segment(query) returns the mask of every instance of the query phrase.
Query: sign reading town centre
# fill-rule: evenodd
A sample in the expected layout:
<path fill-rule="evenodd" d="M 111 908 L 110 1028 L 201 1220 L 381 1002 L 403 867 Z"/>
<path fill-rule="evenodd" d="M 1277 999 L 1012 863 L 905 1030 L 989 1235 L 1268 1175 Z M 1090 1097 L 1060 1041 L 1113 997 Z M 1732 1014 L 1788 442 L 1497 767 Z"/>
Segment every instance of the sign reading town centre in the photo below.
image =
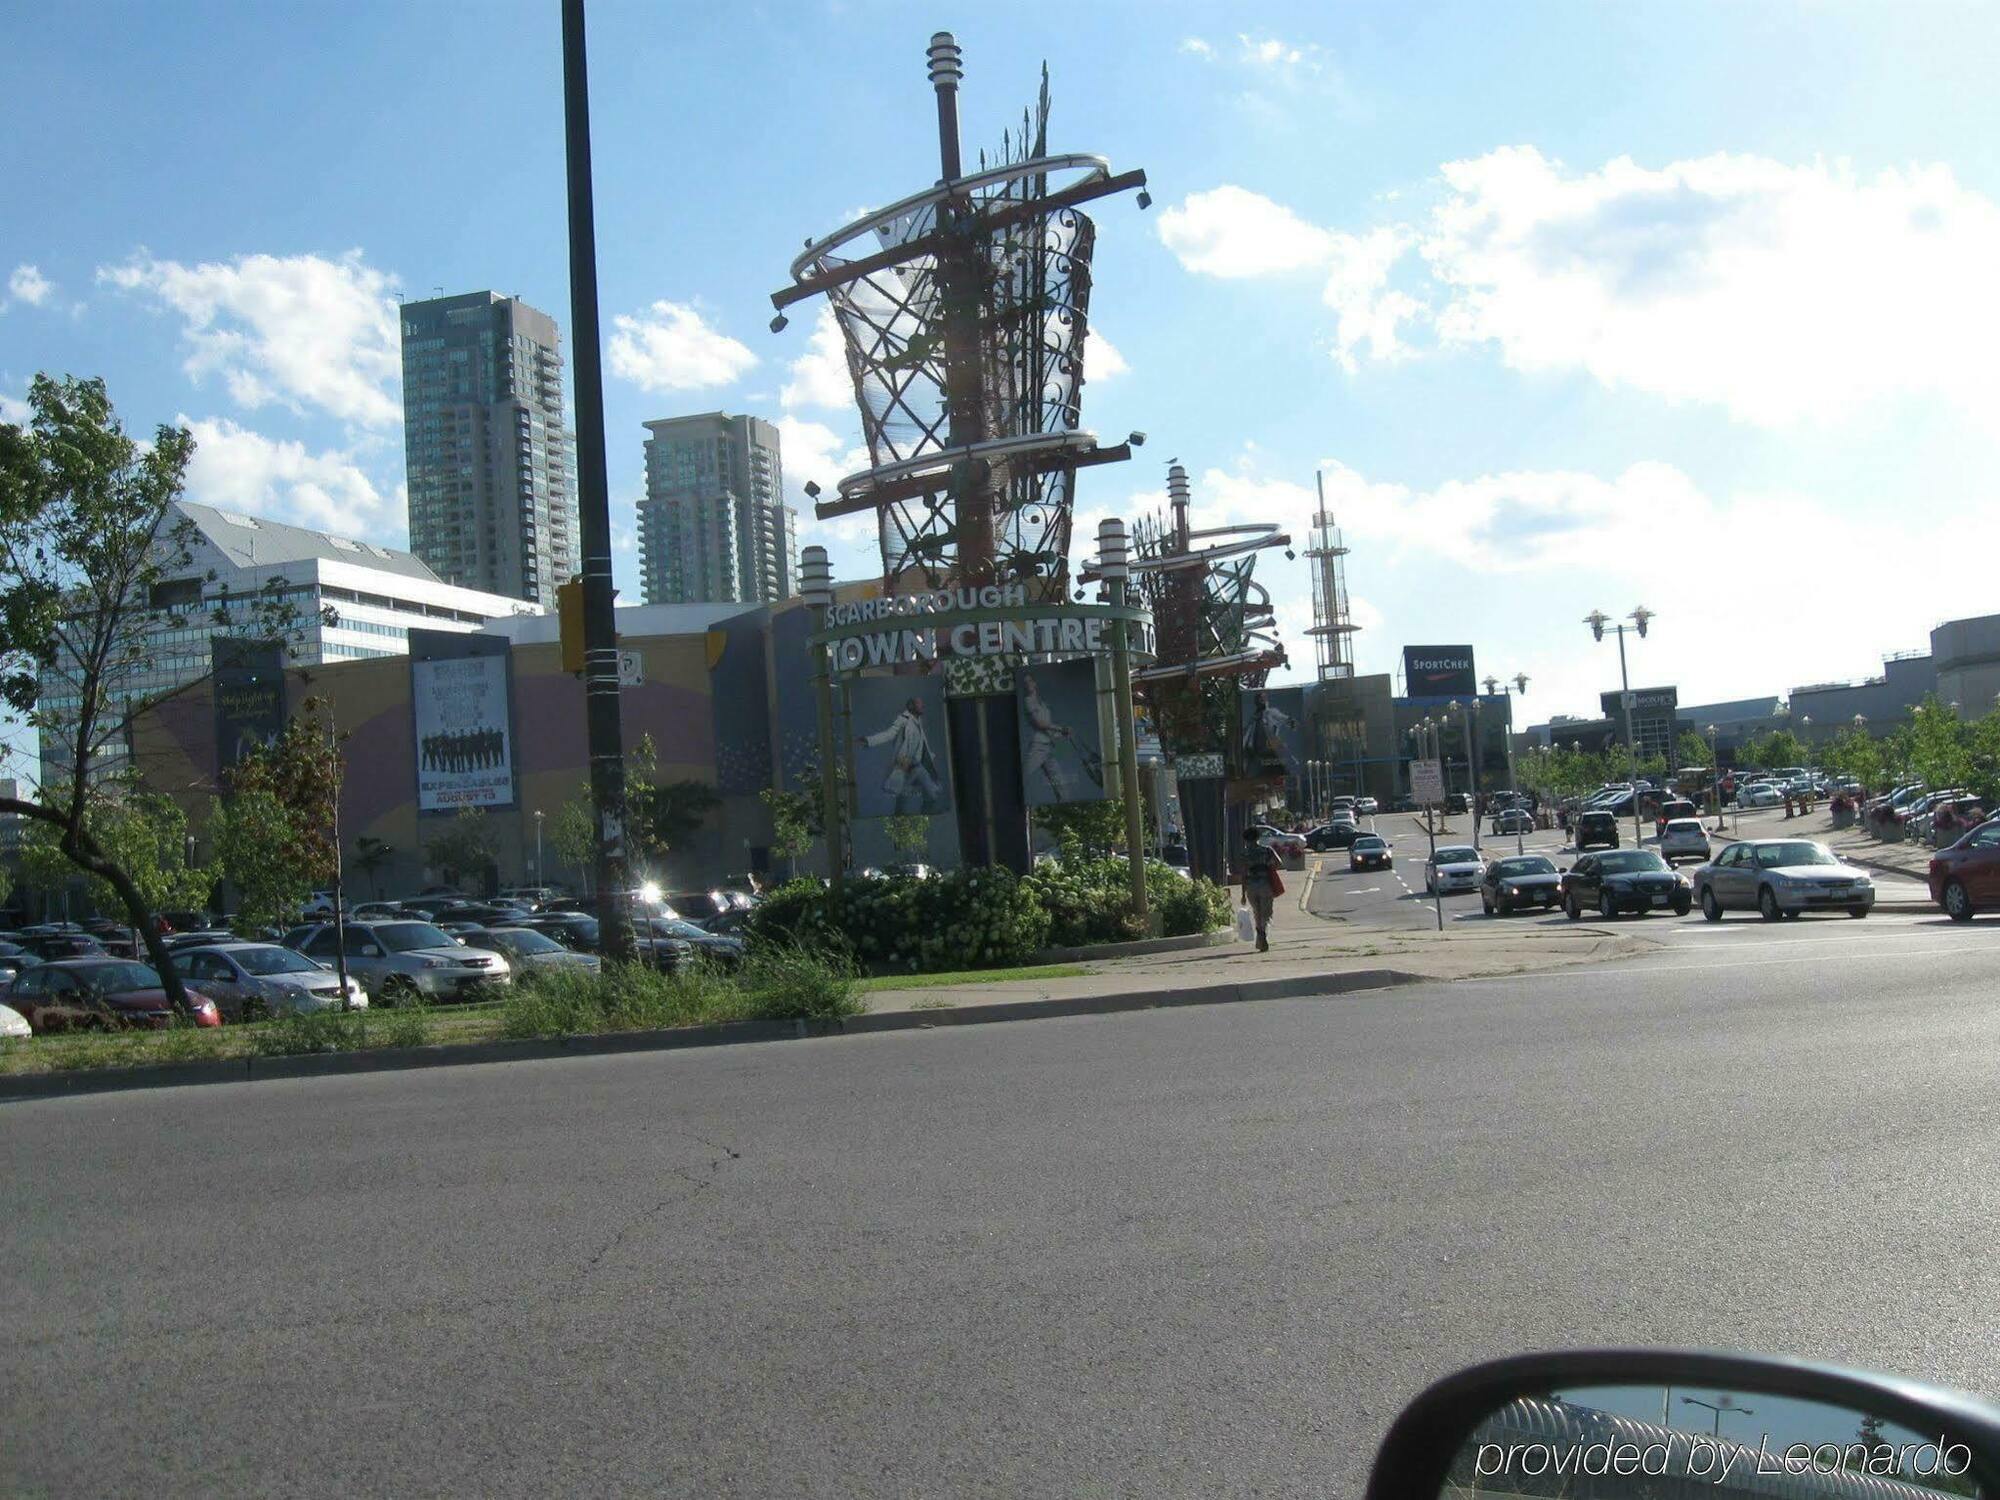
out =
<path fill-rule="evenodd" d="M 845 672 L 953 657 L 1044 656 L 1111 652 L 1114 640 L 1113 624 L 1125 620 L 1133 655 L 1150 658 L 1155 652 L 1151 615 L 1144 607 L 1030 602 L 1023 584 L 959 588 L 833 604 L 826 612 L 826 628 L 813 639 L 829 646 L 834 671 Z"/>

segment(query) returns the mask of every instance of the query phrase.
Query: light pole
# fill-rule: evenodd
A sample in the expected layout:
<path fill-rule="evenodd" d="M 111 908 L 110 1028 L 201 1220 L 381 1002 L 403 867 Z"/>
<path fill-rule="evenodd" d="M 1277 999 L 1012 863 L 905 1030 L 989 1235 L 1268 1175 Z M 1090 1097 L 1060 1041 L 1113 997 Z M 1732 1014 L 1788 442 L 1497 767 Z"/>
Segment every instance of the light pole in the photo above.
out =
<path fill-rule="evenodd" d="M 1113 677 L 1115 717 L 1119 740 L 1119 763 L 1127 844 L 1128 871 L 1133 914 L 1150 931 L 1143 836 L 1143 815 L 1137 772 L 1135 715 L 1132 695 L 1128 625 L 1122 616 L 1113 623 Z M 1129 571 L 1129 551 L 1126 527 L 1121 518 L 1111 517 L 1101 520 L 1098 529 L 1098 571 L 1108 584 L 1111 606 L 1122 611 L 1126 607 Z"/>
<path fill-rule="evenodd" d="M 1448 705 L 1448 712 L 1455 713 L 1459 718 L 1463 733 L 1468 763 L 1468 801 L 1471 821 L 1473 846 L 1477 854 L 1480 847 L 1480 815 L 1478 797 L 1478 773 L 1475 726 L 1480 711 L 1476 696 L 1469 706 L 1461 705 L 1455 700 Z"/>
<path fill-rule="evenodd" d="M 829 649 L 823 642 L 813 647 L 812 654 L 819 748 L 821 822 L 827 854 L 829 886 L 838 893 L 843 883 L 846 863 L 844 817 L 833 739 L 831 665 Z M 824 546 L 811 545 L 800 551 L 800 592 L 818 630 L 825 631 L 827 615 L 835 598 L 830 560 Z"/>
<path fill-rule="evenodd" d="M 1628 631 L 1635 631 L 1640 638 L 1645 638 L 1653 612 L 1640 605 L 1628 617 L 1632 624 L 1614 624 L 1602 611 L 1594 610 L 1583 621 L 1592 628 L 1594 639 L 1601 642 L 1607 629 L 1617 633 L 1621 674 L 1621 699 L 1624 711 L 1628 760 L 1631 770 L 1632 798 L 1631 802 L 1636 847 L 1644 846 L 1637 785 L 1637 747 L 1633 726 L 1632 701 L 1626 655 L 1625 636 Z"/>
<path fill-rule="evenodd" d="M 1717 725 L 1710 723 L 1705 730 L 1711 754 L 1711 790 L 1716 820 L 1715 831 L 1720 832 L 1724 829 L 1721 792 L 1721 771 L 1717 746 Z"/>
<path fill-rule="evenodd" d="M 538 886 L 546 886 L 543 853 L 543 828 L 544 814 L 540 809 L 533 813 L 536 839 L 535 881 Z"/>
<path fill-rule="evenodd" d="M 1696 1398 L 1683 1396 L 1681 1400 L 1683 1404 L 1692 1404 L 1709 1410 L 1715 1415 L 1711 1434 L 1719 1439 L 1719 1427 L 1721 1416 L 1726 1413 L 1745 1416 L 1754 1415 L 1755 1409 L 1737 1405 L 1731 1397 L 1724 1394 L 1717 1403 L 1710 1403 Z"/>
<path fill-rule="evenodd" d="M 1509 791 L 1517 797 L 1520 791 L 1516 769 L 1514 741 L 1515 731 L 1512 722 L 1512 700 L 1514 696 L 1524 696 L 1527 690 L 1529 679 L 1525 673 L 1518 673 L 1505 684 L 1490 675 L 1484 680 L 1489 697 L 1504 692 L 1507 702 L 1506 750 Z M 1524 852 L 1524 840 L 1517 820 L 1517 853 Z"/>

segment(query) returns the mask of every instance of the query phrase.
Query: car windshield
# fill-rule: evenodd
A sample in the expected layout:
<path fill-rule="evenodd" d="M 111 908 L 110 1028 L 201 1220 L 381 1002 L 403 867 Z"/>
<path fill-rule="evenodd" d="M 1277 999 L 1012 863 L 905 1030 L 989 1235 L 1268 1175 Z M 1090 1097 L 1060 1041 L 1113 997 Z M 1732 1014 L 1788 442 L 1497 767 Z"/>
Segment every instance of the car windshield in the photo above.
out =
<path fill-rule="evenodd" d="M 258 976 L 286 973 L 319 971 L 320 966 L 291 949 L 275 946 L 261 946 L 231 951 L 229 956 L 247 973 Z"/>
<path fill-rule="evenodd" d="M 1435 863 L 1441 865 L 1467 863 L 1476 863 L 1480 860 L 1477 851 L 1469 847 L 1439 847 L 1434 857 Z"/>
<path fill-rule="evenodd" d="M 1606 854 L 1600 857 L 1600 869 L 1608 874 L 1642 873 L 1664 871 L 1669 868 L 1658 854 L 1649 850 L 1624 850 Z"/>
<path fill-rule="evenodd" d="M 373 930 L 378 941 L 385 950 L 392 953 L 434 948 L 448 949 L 460 946 L 449 934 L 429 923 L 403 922 L 377 925 Z"/>
<path fill-rule="evenodd" d="M 509 928 L 487 934 L 495 943 L 509 953 L 532 954 L 562 951 L 563 945 L 544 934 L 527 929 Z"/>
<path fill-rule="evenodd" d="M 1534 875 L 1556 874 L 1554 863 L 1543 856 L 1527 856 L 1507 859 L 1499 862 L 1497 872 L 1503 878 Z"/>
<path fill-rule="evenodd" d="M 88 990 L 98 994 L 116 993 L 159 988 L 160 980 L 153 968 L 134 962 L 112 962 L 79 967 L 71 970 Z"/>
<path fill-rule="evenodd" d="M 710 941 L 714 936 L 709 931 L 690 922 L 678 919 L 665 919 L 654 922 L 655 931 L 662 935 L 694 941 Z"/>
<path fill-rule="evenodd" d="M 1352 848 L 1357 851 L 1367 851 L 1379 849 L 1386 847 L 1386 841 L 1378 835 L 1363 835 L 1355 840 Z"/>
<path fill-rule="evenodd" d="M 1774 868 L 1798 866 L 1828 866 L 1837 864 L 1838 860 L 1826 849 L 1814 843 L 1803 841 L 1783 841 L 1757 846 L 1756 861 L 1761 868 Z"/>

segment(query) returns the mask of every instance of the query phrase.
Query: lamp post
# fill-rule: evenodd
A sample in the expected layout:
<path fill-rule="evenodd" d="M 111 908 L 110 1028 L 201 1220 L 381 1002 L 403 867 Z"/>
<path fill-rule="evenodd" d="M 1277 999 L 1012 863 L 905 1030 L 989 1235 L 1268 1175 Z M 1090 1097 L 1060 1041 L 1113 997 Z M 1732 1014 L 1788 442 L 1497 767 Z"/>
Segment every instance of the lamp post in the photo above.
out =
<path fill-rule="evenodd" d="M 544 814 L 540 809 L 533 813 L 536 839 L 535 872 L 535 881 L 538 886 L 546 886 L 543 856 L 543 830 Z"/>
<path fill-rule="evenodd" d="M 1717 726 L 1712 723 L 1704 727 L 1711 754 L 1711 792 L 1716 820 L 1715 831 L 1722 832 L 1724 827 L 1723 821 L 1721 791 L 1721 771 L 1717 746 Z"/>
<path fill-rule="evenodd" d="M 1754 1414 L 1755 1409 L 1737 1405 L 1731 1397 L 1725 1395 L 1716 1403 L 1705 1402 L 1697 1398 L 1682 1396 L 1681 1403 L 1695 1405 L 1711 1411 L 1714 1415 L 1712 1435 L 1719 1438 L 1719 1426 L 1721 1417 L 1724 1413 L 1747 1416 Z"/>
<path fill-rule="evenodd" d="M 828 877 L 831 888 L 839 891 L 845 875 L 844 809 L 841 805 L 834 745 L 830 659 L 828 647 L 822 643 L 813 646 L 812 657 L 819 745 L 821 818 L 828 859 Z M 825 631 L 827 614 L 834 600 L 831 565 L 824 546 L 812 545 L 800 550 L 800 590 L 818 631 Z"/>
<path fill-rule="evenodd" d="M 1477 854 L 1480 847 L 1480 817 L 1478 797 L 1478 762 L 1475 727 L 1479 713 L 1479 704 L 1476 696 L 1469 705 L 1461 705 L 1455 700 L 1448 705 L 1448 712 L 1457 714 L 1463 733 L 1468 763 L 1468 803 L 1470 812 L 1473 846 Z"/>
<path fill-rule="evenodd" d="M 1134 914 L 1141 923 L 1149 922 L 1141 806 L 1138 781 L 1134 713 L 1131 682 L 1128 624 L 1122 617 L 1113 622 L 1113 675 L 1114 707 L 1119 738 L 1119 762 L 1124 811 L 1131 896 Z M 1125 522 L 1115 516 L 1101 520 L 1098 530 L 1098 572 L 1108 585 L 1110 605 L 1121 610 L 1127 605 L 1129 554 Z"/>
<path fill-rule="evenodd" d="M 1488 695 L 1504 694 L 1508 706 L 1506 734 L 1507 773 L 1510 792 L 1518 796 L 1519 790 L 1515 759 L 1514 736 L 1515 732 L 1512 723 L 1512 697 L 1526 695 L 1529 679 L 1525 673 L 1518 673 L 1504 684 L 1490 674 L 1484 681 Z M 1524 852 L 1524 841 L 1517 821 L 1517 853 Z"/>
<path fill-rule="evenodd" d="M 1625 646 L 1625 634 L 1631 630 L 1644 639 L 1654 613 L 1640 605 L 1627 617 L 1632 624 L 1614 623 L 1602 611 L 1594 610 L 1583 621 L 1591 628 L 1595 640 L 1601 642 L 1607 629 L 1617 633 L 1621 674 L 1621 698 L 1626 728 L 1626 742 L 1632 787 L 1632 812 L 1636 847 L 1643 847 L 1643 833 L 1640 815 L 1636 765 L 1638 748 L 1633 727 L 1632 702 Z"/>

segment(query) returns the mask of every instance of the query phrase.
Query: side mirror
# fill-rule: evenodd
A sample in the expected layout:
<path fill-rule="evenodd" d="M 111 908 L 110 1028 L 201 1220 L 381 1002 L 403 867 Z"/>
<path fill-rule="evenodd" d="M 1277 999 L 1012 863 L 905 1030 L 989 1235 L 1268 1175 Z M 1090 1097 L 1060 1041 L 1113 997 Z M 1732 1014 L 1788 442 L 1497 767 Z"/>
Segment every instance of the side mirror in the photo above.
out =
<path fill-rule="evenodd" d="M 2000 1471 L 2000 1408 L 1958 1393 L 1802 1360 L 1666 1350 L 1606 1350 L 1524 1355 L 1466 1369 L 1430 1387 L 1398 1416 L 1378 1452 L 1366 1493 L 1370 1500 L 1437 1500 L 1474 1494 L 1584 1494 L 1618 1500 L 1665 1494 L 1993 1494 Z"/>

